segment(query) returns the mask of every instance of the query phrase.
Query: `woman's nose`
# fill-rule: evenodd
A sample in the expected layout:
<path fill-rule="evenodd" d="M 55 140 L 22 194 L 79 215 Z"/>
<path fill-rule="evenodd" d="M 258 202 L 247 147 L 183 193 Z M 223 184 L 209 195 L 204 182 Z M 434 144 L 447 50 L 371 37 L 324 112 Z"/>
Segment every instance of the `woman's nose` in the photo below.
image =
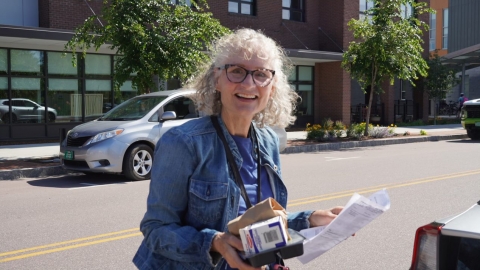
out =
<path fill-rule="evenodd" d="M 247 74 L 247 75 L 243 81 L 242 84 L 250 85 L 254 85 L 254 86 L 256 85 L 254 81 L 253 75 L 254 74 L 251 73 Z"/>

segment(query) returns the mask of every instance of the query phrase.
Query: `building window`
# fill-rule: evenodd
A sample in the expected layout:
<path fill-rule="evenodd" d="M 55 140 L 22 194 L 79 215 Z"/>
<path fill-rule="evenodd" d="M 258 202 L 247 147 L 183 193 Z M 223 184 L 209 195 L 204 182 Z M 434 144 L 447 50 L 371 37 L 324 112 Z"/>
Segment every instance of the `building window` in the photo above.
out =
<path fill-rule="evenodd" d="M 80 88 L 81 84 L 78 78 L 79 70 L 79 64 L 75 68 L 72 64 L 72 55 L 68 54 L 64 56 L 61 52 L 47 52 L 47 67 L 48 81 L 47 94 L 49 105 L 57 111 L 56 122 L 81 122 L 82 118 L 81 112 L 82 100 L 77 96 L 81 96 Z"/>
<path fill-rule="evenodd" d="M 185 5 L 190 6 L 193 4 L 191 4 L 191 0 L 171 0 L 171 4 L 174 5 L 183 5 L 181 4 Z"/>
<path fill-rule="evenodd" d="M 305 20 L 305 13 L 304 15 L 305 9 L 304 0 L 282 0 L 282 19 L 287 20 L 297 21 L 304 22 Z"/>
<path fill-rule="evenodd" d="M 448 9 L 444 9 L 443 12 L 443 26 L 442 43 L 442 48 L 444 49 L 448 49 Z"/>
<path fill-rule="evenodd" d="M 430 21 L 429 40 L 429 47 L 430 51 L 431 51 L 435 50 L 436 46 L 436 14 L 430 14 Z"/>
<path fill-rule="evenodd" d="M 407 19 L 411 17 L 413 13 L 413 10 L 411 5 L 409 4 L 401 4 L 401 15 L 402 19 Z"/>
<path fill-rule="evenodd" d="M 7 74 L 7 66 L 8 68 L 7 59 L 7 50 L 5 49 L 0 49 L 0 74 Z"/>
<path fill-rule="evenodd" d="M 21 1 L 17 0 L 13 1 L 9 0 L 0 0 L 0 6 L 3 8 L 0 12 L 0 24 L 21 26 L 34 27 L 39 27 L 39 0 L 23 0 Z"/>
<path fill-rule="evenodd" d="M 256 15 L 255 13 L 255 9 L 256 1 L 254 0 L 237 0 L 235 1 L 228 1 L 228 12 L 249 15 Z"/>
<path fill-rule="evenodd" d="M 310 66 L 296 66 L 289 78 L 289 82 L 299 95 L 301 97 L 301 101 L 298 105 L 295 112 L 297 116 L 301 116 L 306 115 L 313 116 L 313 87 L 314 83 L 313 79 L 314 71 L 314 67 Z"/>
<path fill-rule="evenodd" d="M 374 3 L 373 0 L 360 0 L 360 4 L 359 11 L 360 13 L 359 17 L 361 21 L 367 17 L 367 11 L 374 7 Z M 368 17 L 370 21 L 372 20 L 372 16 L 371 13 Z"/>

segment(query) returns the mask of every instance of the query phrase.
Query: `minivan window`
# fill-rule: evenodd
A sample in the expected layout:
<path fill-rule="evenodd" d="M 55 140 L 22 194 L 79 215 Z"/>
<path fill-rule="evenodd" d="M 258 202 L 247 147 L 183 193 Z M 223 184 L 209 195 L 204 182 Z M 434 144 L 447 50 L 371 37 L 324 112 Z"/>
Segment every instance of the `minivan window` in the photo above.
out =
<path fill-rule="evenodd" d="M 98 121 L 126 121 L 137 120 L 142 118 L 148 113 L 156 106 L 166 98 L 166 96 L 147 96 L 141 97 L 130 99 L 110 110 L 105 115 L 98 119 Z"/>
<path fill-rule="evenodd" d="M 480 265 L 480 239 L 462 238 L 460 242 L 457 264 L 457 270 L 468 270 L 477 269 Z"/>

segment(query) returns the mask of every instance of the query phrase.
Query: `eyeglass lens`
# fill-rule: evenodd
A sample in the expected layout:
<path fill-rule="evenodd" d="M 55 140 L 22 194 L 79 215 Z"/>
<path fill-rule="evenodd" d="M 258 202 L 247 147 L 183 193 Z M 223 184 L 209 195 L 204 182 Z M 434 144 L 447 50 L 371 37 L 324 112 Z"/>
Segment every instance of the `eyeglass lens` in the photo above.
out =
<path fill-rule="evenodd" d="M 239 83 L 243 82 L 249 73 L 251 73 L 254 81 L 257 85 L 262 86 L 266 86 L 272 80 L 273 76 L 272 72 L 268 70 L 261 70 L 249 71 L 244 68 L 239 66 L 231 65 L 226 70 L 227 77 L 230 81 L 235 83 Z"/>

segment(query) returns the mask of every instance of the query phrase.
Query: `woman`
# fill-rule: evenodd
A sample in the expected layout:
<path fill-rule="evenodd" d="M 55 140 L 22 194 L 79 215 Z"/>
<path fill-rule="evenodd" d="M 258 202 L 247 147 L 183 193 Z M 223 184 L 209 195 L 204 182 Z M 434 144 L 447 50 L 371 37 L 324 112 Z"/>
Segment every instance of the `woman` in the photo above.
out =
<path fill-rule="evenodd" d="M 284 51 L 271 39 L 259 32 L 249 29 L 241 29 L 219 39 L 213 46 L 212 62 L 189 86 L 197 89 L 196 102 L 199 110 L 214 117 L 205 117 L 193 120 L 164 134 L 157 145 L 147 205 L 147 211 L 141 223 L 141 230 L 145 237 L 133 261 L 141 269 L 255 269 L 243 261 L 237 253 L 243 249 L 240 239 L 227 233 L 227 223 L 245 211 L 248 200 L 253 204 L 272 196 L 285 208 L 287 203 L 287 191 L 281 179 L 280 160 L 277 136 L 267 125 L 286 126 L 295 120 L 292 113 L 297 96 L 288 83 L 287 76 L 284 72 L 286 59 Z M 288 214 L 288 227 L 296 230 L 328 224 L 342 210 L 341 206 L 328 210 L 306 211 Z M 235 182 L 231 166 L 227 163 L 226 150 L 214 126 L 213 121 L 217 121 L 238 166 L 248 199 L 241 196 L 240 188 Z"/>

